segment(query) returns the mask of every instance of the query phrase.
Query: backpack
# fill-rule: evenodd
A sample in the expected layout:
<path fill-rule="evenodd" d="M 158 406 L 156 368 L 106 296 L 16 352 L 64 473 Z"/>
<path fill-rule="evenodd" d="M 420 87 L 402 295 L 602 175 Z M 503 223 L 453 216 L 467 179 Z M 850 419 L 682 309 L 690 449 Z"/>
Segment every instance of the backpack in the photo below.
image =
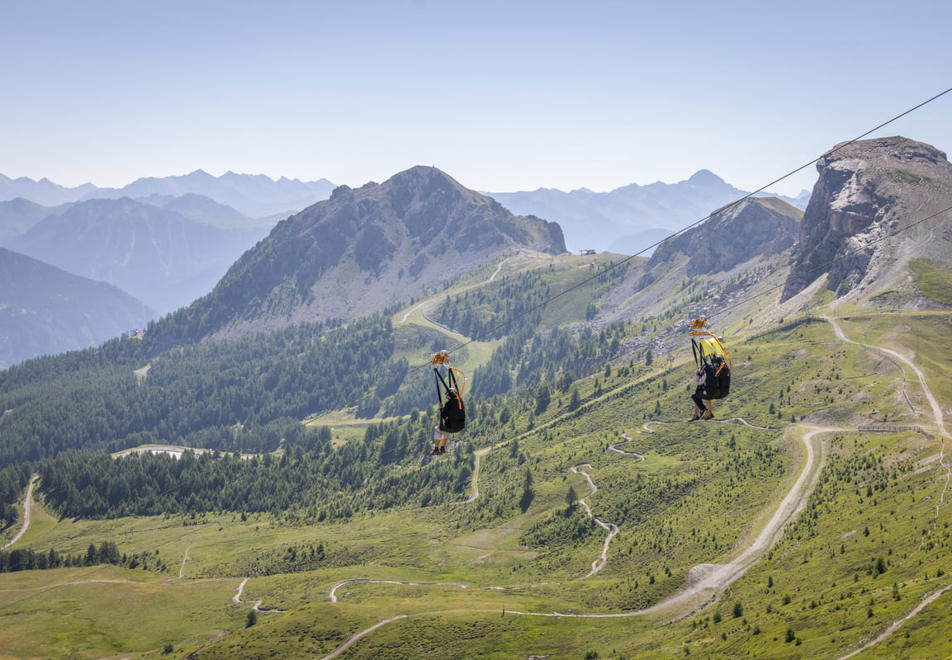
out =
<path fill-rule="evenodd" d="M 447 392 L 447 398 L 440 411 L 440 422 L 439 426 L 440 430 L 449 433 L 456 433 L 462 430 L 465 426 L 465 410 L 461 399 L 455 391 L 451 390 Z"/>
<path fill-rule="evenodd" d="M 720 360 L 716 360 L 711 363 L 705 363 L 704 367 L 706 378 L 702 391 L 703 398 L 712 400 L 724 398 L 729 394 L 730 384 L 730 368 Z"/>

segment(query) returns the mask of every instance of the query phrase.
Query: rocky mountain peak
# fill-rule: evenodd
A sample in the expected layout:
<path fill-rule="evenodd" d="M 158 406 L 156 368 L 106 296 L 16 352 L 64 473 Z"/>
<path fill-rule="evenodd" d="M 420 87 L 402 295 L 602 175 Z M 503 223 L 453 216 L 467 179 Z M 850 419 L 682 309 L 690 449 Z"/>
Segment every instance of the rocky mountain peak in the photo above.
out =
<path fill-rule="evenodd" d="M 405 301 L 514 250 L 525 249 L 555 253 L 566 251 L 560 226 L 537 218 L 513 215 L 493 199 L 466 188 L 436 168 L 418 166 L 399 173 L 382 183 L 370 182 L 356 189 L 338 185 L 327 200 L 321 201 L 279 223 L 269 236 L 235 263 L 210 296 L 185 311 L 185 316 L 196 315 L 203 327 L 187 329 L 191 336 L 244 334 L 319 319 L 356 317 Z"/>
<path fill-rule="evenodd" d="M 941 233 L 930 240 L 925 239 L 944 218 L 937 218 L 931 224 L 915 225 L 917 221 L 948 205 L 952 195 L 952 167 L 944 152 L 929 145 L 902 137 L 887 137 L 839 145 L 817 162 L 819 177 L 804 215 L 793 265 L 782 295 L 782 301 L 791 298 L 826 273 L 828 288 L 841 295 L 862 290 L 875 279 L 878 292 L 887 289 L 906 276 L 905 263 L 916 254 L 948 261 L 952 238 Z"/>

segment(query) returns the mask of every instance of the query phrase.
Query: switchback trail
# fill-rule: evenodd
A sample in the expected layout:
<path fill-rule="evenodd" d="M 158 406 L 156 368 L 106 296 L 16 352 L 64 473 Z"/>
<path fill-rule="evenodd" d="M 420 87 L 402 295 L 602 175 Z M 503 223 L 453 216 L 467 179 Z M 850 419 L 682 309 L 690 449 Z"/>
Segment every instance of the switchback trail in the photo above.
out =
<path fill-rule="evenodd" d="M 607 537 L 604 542 L 603 548 L 600 557 L 592 562 L 592 568 L 582 579 L 588 578 L 602 570 L 607 563 L 607 553 L 611 541 L 620 531 L 618 526 L 613 523 L 606 523 L 598 518 L 594 517 L 590 507 L 586 501 L 587 497 L 595 494 L 598 490 L 590 475 L 580 468 L 586 467 L 593 470 L 591 464 L 582 464 L 571 467 L 571 472 L 583 475 L 587 481 L 591 489 L 591 493 L 587 496 L 578 500 L 585 510 L 590 518 L 597 524 L 609 532 Z"/>
<path fill-rule="evenodd" d="M 27 488 L 24 500 L 24 517 L 22 527 L 14 537 L 0 549 L 5 549 L 14 544 L 25 534 L 29 527 L 30 521 L 32 501 L 32 495 L 35 483 L 40 476 L 36 474 L 32 476 Z"/>
<path fill-rule="evenodd" d="M 634 452 L 623 450 L 618 448 L 620 445 L 632 442 L 632 439 L 626 433 L 622 433 L 621 436 L 624 440 L 624 442 L 617 443 L 610 445 L 607 450 L 625 456 L 629 456 L 638 458 L 640 463 L 645 461 L 645 456 Z"/>

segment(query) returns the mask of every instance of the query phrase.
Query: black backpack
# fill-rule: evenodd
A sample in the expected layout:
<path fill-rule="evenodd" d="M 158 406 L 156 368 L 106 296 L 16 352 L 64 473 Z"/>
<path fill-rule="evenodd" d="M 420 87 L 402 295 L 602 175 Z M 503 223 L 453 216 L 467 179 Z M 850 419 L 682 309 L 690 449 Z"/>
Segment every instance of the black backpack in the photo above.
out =
<path fill-rule="evenodd" d="M 465 409 L 457 388 L 457 381 L 453 369 L 448 369 L 447 380 L 444 380 L 438 369 L 434 368 L 437 380 L 437 391 L 440 404 L 440 417 L 439 430 L 449 433 L 457 433 L 465 428 Z M 443 391 L 446 396 L 446 402 L 443 401 Z"/>
<path fill-rule="evenodd" d="M 447 391 L 447 399 L 441 409 L 439 430 L 449 433 L 455 433 L 464 429 L 465 425 L 465 410 L 461 399 L 455 390 L 451 390 Z"/>
<path fill-rule="evenodd" d="M 704 367 L 706 378 L 702 391 L 702 397 L 709 400 L 725 398 L 729 394 L 730 384 L 730 368 L 721 361 L 715 361 L 712 363 L 705 363 Z"/>

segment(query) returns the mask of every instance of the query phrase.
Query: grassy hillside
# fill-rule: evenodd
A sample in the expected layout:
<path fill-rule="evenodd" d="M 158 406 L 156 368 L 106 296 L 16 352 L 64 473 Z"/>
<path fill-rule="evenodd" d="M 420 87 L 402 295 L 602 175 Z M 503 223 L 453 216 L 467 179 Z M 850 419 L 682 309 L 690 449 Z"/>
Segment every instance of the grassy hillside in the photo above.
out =
<path fill-rule="evenodd" d="M 736 370 L 730 398 L 715 404 L 715 421 L 691 423 L 686 351 L 645 363 L 642 355 L 605 353 L 601 367 L 583 379 L 546 379 L 472 406 L 473 423 L 438 461 L 419 460 L 429 440 L 423 427 L 416 431 L 419 450 L 388 469 L 409 483 L 466 457 L 472 473 L 464 485 L 422 505 L 418 497 L 385 509 L 355 509 L 350 517 L 322 520 L 288 511 L 226 512 L 87 520 L 35 513 L 29 533 L 16 545 L 81 553 L 90 544 L 113 539 L 123 553 L 153 553 L 165 569 L 75 568 L 0 574 L 0 590 L 16 595 L 0 606 L 5 630 L 27 630 L 2 642 L 17 655 L 162 655 L 165 645 L 204 657 L 324 657 L 359 632 L 399 615 L 352 644 L 343 657 L 686 657 L 835 657 L 872 639 L 948 584 L 949 519 L 942 440 L 917 377 L 909 367 L 883 353 L 840 341 L 827 321 L 794 322 L 730 345 Z M 946 353 L 925 348 L 952 343 L 948 315 L 879 314 L 857 309 L 838 321 L 848 338 L 910 356 L 940 402 L 951 400 Z M 945 592 L 866 655 L 943 657 L 951 651 L 941 631 L 950 594 Z M 526 614 L 621 615 L 662 603 L 721 566 L 745 560 L 753 556 L 751 567 L 711 602 L 709 591 L 646 614 L 601 618 L 534 616 Z M 798 486 L 809 442 L 817 469 L 804 477 L 809 495 L 780 538 L 749 554 L 785 495 Z M 333 420 L 343 446 L 376 448 L 386 437 L 370 438 L 341 417 Z M 645 327 L 632 323 L 594 340 L 593 348 L 640 337 Z M 872 424 L 919 425 L 918 431 L 856 431 Z M 585 503 L 598 520 L 619 530 L 605 549 L 606 530 L 587 516 Z M 50 611 L 72 615 L 50 637 Z M 148 630 L 130 613 L 149 609 Z M 479 497 L 468 503 L 477 469 Z M 837 429 L 806 438 L 818 426 Z M 416 429 L 407 418 L 393 428 Z M 252 626 L 248 614 L 260 599 Z M 591 574 L 605 550 L 604 566 Z"/>

